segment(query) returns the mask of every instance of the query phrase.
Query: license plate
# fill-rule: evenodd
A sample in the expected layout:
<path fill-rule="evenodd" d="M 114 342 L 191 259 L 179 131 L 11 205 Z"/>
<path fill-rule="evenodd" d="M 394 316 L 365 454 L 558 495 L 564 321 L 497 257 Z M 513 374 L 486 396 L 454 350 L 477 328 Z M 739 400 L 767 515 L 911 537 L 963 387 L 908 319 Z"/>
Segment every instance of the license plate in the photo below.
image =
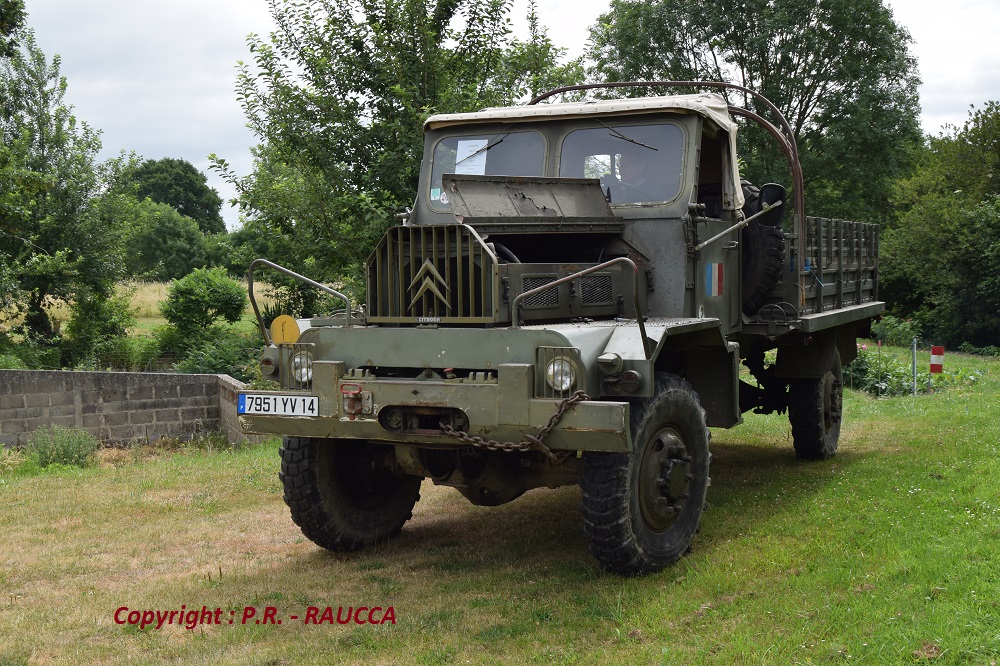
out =
<path fill-rule="evenodd" d="M 267 395 L 239 394 L 237 408 L 238 414 L 289 416 L 318 416 L 318 398 L 314 396 L 288 395 Z"/>

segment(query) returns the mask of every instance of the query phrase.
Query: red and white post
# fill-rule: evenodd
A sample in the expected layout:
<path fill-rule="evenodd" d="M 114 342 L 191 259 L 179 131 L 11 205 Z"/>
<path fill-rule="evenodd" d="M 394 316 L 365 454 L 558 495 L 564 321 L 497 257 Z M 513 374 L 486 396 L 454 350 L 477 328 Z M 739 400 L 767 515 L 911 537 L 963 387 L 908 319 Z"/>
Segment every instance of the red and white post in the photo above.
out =
<path fill-rule="evenodd" d="M 943 346 L 932 346 L 931 352 L 929 373 L 938 374 L 943 372 L 944 355 L 945 351 Z"/>

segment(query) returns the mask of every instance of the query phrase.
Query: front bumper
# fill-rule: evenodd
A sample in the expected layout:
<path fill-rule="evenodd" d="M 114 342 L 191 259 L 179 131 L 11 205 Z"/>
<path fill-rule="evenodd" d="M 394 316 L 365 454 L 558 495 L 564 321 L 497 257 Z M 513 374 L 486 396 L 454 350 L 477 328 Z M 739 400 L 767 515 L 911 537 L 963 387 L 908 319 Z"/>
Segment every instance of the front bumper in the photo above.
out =
<path fill-rule="evenodd" d="M 458 409 L 468 418 L 468 434 L 502 442 L 521 442 L 526 434 L 533 435 L 548 422 L 562 401 L 534 397 L 534 367 L 526 364 L 500 364 L 495 378 L 484 374 L 462 379 L 436 380 L 392 379 L 347 375 L 342 362 L 316 361 L 313 366 L 312 390 L 306 391 L 247 391 L 252 394 L 313 395 L 318 396 L 319 408 L 317 416 L 239 415 L 239 423 L 244 433 L 381 441 L 435 447 L 460 447 L 466 444 L 443 433 L 429 430 L 399 432 L 388 429 L 380 421 L 381 410 L 398 407 L 422 409 Z M 630 450 L 628 402 L 584 401 L 569 409 L 544 441 L 553 450 L 626 452 Z M 355 399 L 348 409 L 346 397 Z"/>

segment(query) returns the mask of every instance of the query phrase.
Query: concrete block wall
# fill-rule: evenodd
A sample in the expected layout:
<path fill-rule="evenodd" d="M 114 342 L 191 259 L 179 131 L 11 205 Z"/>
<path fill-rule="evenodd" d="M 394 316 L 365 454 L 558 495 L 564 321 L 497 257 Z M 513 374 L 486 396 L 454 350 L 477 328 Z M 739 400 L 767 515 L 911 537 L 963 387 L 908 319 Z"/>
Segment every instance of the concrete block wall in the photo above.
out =
<path fill-rule="evenodd" d="M 252 439 L 240 433 L 235 414 L 236 395 L 243 385 L 231 377 L 220 375 L 10 370 L 0 370 L 0 444 L 7 446 L 25 442 L 33 431 L 53 425 L 83 428 L 109 444 L 137 441 L 154 441 L 164 437 L 188 439 L 202 433 L 223 432 L 231 443 Z"/>

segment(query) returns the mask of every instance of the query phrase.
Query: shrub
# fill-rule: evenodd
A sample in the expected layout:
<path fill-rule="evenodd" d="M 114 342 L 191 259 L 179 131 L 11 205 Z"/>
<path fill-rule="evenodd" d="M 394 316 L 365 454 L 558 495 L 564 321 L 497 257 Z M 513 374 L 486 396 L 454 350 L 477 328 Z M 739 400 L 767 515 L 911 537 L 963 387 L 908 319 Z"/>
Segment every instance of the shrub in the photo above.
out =
<path fill-rule="evenodd" d="M 231 323 L 238 321 L 247 306 L 247 296 L 241 284 L 228 277 L 224 269 L 215 268 L 196 270 L 171 284 L 167 299 L 161 306 L 161 311 L 170 324 L 187 337 L 194 339 L 204 339 L 206 330 L 220 318 Z"/>
<path fill-rule="evenodd" d="M 1000 347 L 992 345 L 984 347 L 978 347 L 966 342 L 959 346 L 958 351 L 969 354 L 994 357 L 1000 357 Z"/>
<path fill-rule="evenodd" d="M 96 367 L 105 350 L 115 345 L 117 340 L 123 339 L 127 336 L 128 328 L 136 325 L 136 318 L 131 307 L 131 298 L 136 288 L 131 287 L 121 290 L 109 298 L 91 295 L 82 297 L 71 305 L 71 316 L 66 328 L 66 334 L 61 344 L 64 362 L 71 367 Z"/>
<path fill-rule="evenodd" d="M 246 335 L 216 327 L 212 338 L 189 348 L 186 352 L 183 360 L 174 367 L 178 371 L 192 373 L 217 373 L 228 374 L 241 381 L 247 381 L 253 378 L 260 354 L 260 334 Z"/>
<path fill-rule="evenodd" d="M 0 369 L 60 369 L 60 350 L 53 340 L 45 341 L 26 336 L 19 342 L 14 342 L 8 334 L 0 332 Z"/>
<path fill-rule="evenodd" d="M 844 369 L 844 387 L 863 391 L 878 397 L 910 395 L 913 391 L 913 378 L 912 365 L 909 360 L 901 360 L 892 353 L 885 351 L 881 355 L 873 345 L 859 344 L 857 358 Z M 917 393 L 928 393 L 948 387 L 978 381 L 978 375 L 960 372 L 931 374 L 926 367 L 917 369 Z"/>
<path fill-rule="evenodd" d="M 883 315 L 880 321 L 872 323 L 872 338 L 892 346 L 907 347 L 911 345 L 914 338 L 921 338 L 920 326 L 910 319 L 905 320 L 889 315 Z"/>
<path fill-rule="evenodd" d="M 112 339 L 99 350 L 98 363 L 101 368 L 110 368 L 127 371 L 140 371 L 153 368 L 160 355 L 160 343 L 157 338 L 148 336 L 135 335 L 126 337 Z"/>
<path fill-rule="evenodd" d="M 18 356 L 8 353 L 0 353 L 0 369 L 25 369 L 25 364 Z"/>
<path fill-rule="evenodd" d="M 25 450 L 27 457 L 43 469 L 52 465 L 61 465 L 77 467 L 89 467 L 96 461 L 96 453 L 100 445 L 99 440 L 83 429 L 53 426 L 49 429 L 36 431 L 28 443 Z"/>

